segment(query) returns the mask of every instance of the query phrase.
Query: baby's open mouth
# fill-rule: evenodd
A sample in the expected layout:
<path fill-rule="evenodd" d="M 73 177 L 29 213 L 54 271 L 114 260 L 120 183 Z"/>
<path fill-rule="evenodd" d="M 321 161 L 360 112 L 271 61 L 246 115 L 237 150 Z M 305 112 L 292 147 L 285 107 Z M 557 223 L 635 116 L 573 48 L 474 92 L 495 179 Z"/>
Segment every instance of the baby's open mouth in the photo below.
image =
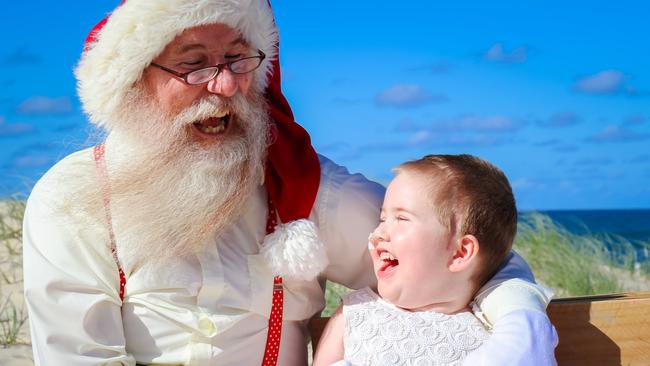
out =
<path fill-rule="evenodd" d="M 231 113 L 227 113 L 222 116 L 215 117 L 211 117 L 203 120 L 193 122 L 194 127 L 203 134 L 210 135 L 218 135 L 222 134 L 227 130 L 231 123 Z"/>
<path fill-rule="evenodd" d="M 381 251 L 379 254 L 379 260 L 382 261 L 382 262 L 379 268 L 379 271 L 388 271 L 393 269 L 399 265 L 399 262 L 396 257 L 392 255 L 393 254 L 387 251 Z"/>

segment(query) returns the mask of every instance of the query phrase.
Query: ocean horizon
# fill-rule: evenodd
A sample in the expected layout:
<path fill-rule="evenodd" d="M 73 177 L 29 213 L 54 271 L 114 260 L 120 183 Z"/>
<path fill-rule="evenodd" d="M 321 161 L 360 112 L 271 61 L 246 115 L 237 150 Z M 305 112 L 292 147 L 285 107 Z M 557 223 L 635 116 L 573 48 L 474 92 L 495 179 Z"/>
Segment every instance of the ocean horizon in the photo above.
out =
<path fill-rule="evenodd" d="M 595 210 L 587 209 L 576 209 L 574 210 L 527 210 L 519 212 L 520 219 L 531 213 L 540 213 L 549 216 L 555 223 L 559 224 L 570 232 L 577 235 L 594 234 L 609 234 L 618 235 L 630 241 L 638 241 L 650 243 L 650 209 L 599 209 Z"/>

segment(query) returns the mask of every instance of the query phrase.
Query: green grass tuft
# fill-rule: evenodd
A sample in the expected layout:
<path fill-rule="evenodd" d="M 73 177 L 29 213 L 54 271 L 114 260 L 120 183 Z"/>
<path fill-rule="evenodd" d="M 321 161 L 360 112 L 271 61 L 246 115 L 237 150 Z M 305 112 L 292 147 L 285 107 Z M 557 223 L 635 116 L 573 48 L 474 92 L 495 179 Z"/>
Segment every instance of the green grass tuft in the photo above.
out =
<path fill-rule="evenodd" d="M 1 303 L 0 308 L 0 344 L 5 348 L 10 345 L 19 343 L 21 330 L 27 321 L 28 317 L 24 308 L 17 306 L 8 295 L 4 300 L 0 300 Z"/>
<path fill-rule="evenodd" d="M 25 201 L 16 199 L 0 201 L 0 285 L 9 285 L 20 284 L 20 286 L 12 286 L 10 288 L 22 290 L 22 223 L 25 207 Z M 21 342 L 20 333 L 28 318 L 24 307 L 14 301 L 19 299 L 20 294 L 10 291 L 7 295 L 2 294 L 2 287 L 0 287 L 0 344 L 4 347 Z"/>
<path fill-rule="evenodd" d="M 325 308 L 322 312 L 320 316 L 330 316 L 337 308 L 341 302 L 343 295 L 351 291 L 351 290 L 346 287 L 342 285 L 327 281 L 325 296 L 326 303 Z"/>
<path fill-rule="evenodd" d="M 22 281 L 21 269 L 22 263 L 22 221 L 25 209 L 25 201 L 16 199 L 0 201 L 0 283 L 4 283 L 8 284 L 17 283 Z"/>

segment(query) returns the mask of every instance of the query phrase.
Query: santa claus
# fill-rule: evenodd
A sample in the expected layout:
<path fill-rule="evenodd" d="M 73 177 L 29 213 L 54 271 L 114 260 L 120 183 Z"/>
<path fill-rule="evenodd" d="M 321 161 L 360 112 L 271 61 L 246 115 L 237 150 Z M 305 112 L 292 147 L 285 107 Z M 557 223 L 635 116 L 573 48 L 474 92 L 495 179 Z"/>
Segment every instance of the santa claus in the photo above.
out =
<path fill-rule="evenodd" d="M 29 197 L 24 226 L 24 257 L 25 289 L 36 365 L 301 365 L 307 363 L 306 322 L 324 307 L 323 290 L 326 279 L 354 288 L 374 285 L 372 266 L 366 248 L 367 236 L 377 224 L 384 188 L 314 153 L 308 134 L 295 121 L 281 90 L 278 57 L 278 32 L 267 0 L 127 0 L 90 32 L 76 71 L 79 95 L 88 118 L 106 132 L 105 142 L 64 158 L 41 179 Z M 477 298 L 497 330 L 487 350 L 502 352 L 512 337 L 500 333 L 514 313 L 529 324 L 514 327 L 517 339 L 529 339 L 538 328 L 551 327 L 543 311 L 548 299 L 533 282 L 528 266 L 516 254 Z M 513 359 L 525 354 L 535 346 L 533 340 L 518 343 Z"/>

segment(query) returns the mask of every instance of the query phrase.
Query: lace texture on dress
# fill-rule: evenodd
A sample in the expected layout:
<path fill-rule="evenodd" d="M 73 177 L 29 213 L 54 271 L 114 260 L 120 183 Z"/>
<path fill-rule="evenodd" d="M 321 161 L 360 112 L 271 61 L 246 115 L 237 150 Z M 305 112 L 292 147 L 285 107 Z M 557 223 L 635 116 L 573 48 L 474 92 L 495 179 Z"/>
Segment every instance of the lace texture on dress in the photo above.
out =
<path fill-rule="evenodd" d="M 479 320 L 470 312 L 449 315 L 433 312 L 409 312 L 398 308 L 382 299 L 369 288 L 366 288 L 346 295 L 343 300 L 344 304 L 343 311 L 345 322 L 345 333 L 344 337 L 345 359 L 355 365 L 365 366 L 394 365 L 422 366 L 427 365 L 461 365 L 464 358 L 471 352 L 483 344 L 490 334 Z"/>

